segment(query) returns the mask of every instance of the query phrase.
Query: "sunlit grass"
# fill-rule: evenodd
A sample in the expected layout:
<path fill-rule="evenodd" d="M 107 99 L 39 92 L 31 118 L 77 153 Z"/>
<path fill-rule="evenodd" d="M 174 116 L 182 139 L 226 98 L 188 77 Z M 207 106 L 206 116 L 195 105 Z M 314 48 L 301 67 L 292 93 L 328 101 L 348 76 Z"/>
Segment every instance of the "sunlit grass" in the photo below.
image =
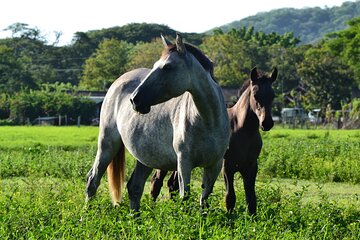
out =
<path fill-rule="evenodd" d="M 224 199 L 225 189 L 223 177 L 219 176 L 210 199 L 206 217 L 200 214 L 199 199 L 201 192 L 201 169 L 193 171 L 191 186 L 192 194 L 187 202 L 169 200 L 168 191 L 165 183 L 157 202 L 153 202 L 150 196 L 148 181 L 141 202 L 141 218 L 135 219 L 129 208 L 129 200 L 125 189 L 123 202 L 116 209 L 112 206 L 105 176 L 95 197 L 90 203 L 85 204 L 86 175 L 94 160 L 98 127 L 76 127 L 0 127 L 0 239 L 232 239 L 360 239 L 360 185 L 356 182 L 359 165 L 359 134 L 355 131 L 301 130 L 275 129 L 263 134 L 264 146 L 259 162 L 259 173 L 256 188 L 258 199 L 258 216 L 252 217 L 247 214 L 244 192 L 240 175 L 236 175 L 235 186 L 237 197 L 235 211 L 232 215 L 226 212 Z M 134 159 L 127 153 L 127 180 L 134 166 Z"/>

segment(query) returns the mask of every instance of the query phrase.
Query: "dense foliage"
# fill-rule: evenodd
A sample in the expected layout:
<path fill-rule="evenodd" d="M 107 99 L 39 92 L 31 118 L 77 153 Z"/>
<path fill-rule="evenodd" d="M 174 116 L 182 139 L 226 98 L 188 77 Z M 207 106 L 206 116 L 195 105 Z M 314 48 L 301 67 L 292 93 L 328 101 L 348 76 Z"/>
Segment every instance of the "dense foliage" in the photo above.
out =
<path fill-rule="evenodd" d="M 133 46 L 133 45 L 128 43 L 124 41 L 120 41 L 115 39 L 111 39 L 102 41 L 96 51 L 86 60 L 83 75 L 80 82 L 80 86 L 85 89 L 92 90 L 92 89 L 99 90 L 104 90 L 108 89 L 112 82 L 116 79 L 121 75 L 127 71 L 125 67 L 127 63 L 129 53 Z"/>
<path fill-rule="evenodd" d="M 42 88 L 38 90 L 25 90 L 17 92 L 16 94 L 10 97 L 8 95 L 4 94 L 0 96 L 0 113 L 3 119 L 9 119 L 10 122 L 6 121 L 4 122 L 0 121 L 0 123 L 22 124 L 31 124 L 36 118 L 44 116 L 58 117 L 59 116 L 66 116 L 69 125 L 77 123 L 77 119 L 80 115 L 82 119 L 82 123 L 87 124 L 91 123 L 92 118 L 96 117 L 96 104 L 85 96 L 78 96 L 75 89 L 71 92 L 67 92 L 68 87 L 63 85 L 51 84 L 42 85 Z"/>

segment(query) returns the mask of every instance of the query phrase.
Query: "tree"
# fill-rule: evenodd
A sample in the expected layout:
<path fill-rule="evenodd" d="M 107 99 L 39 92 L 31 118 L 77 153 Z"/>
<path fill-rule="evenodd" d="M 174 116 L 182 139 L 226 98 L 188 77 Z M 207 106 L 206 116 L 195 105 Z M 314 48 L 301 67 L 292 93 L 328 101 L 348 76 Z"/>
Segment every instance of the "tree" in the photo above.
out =
<path fill-rule="evenodd" d="M 113 39 L 109 40 L 105 40 L 101 43 L 96 51 L 85 63 L 83 75 L 80 81 L 80 85 L 82 88 L 94 90 L 104 90 L 110 86 L 112 82 L 116 79 L 121 75 L 126 72 L 126 65 L 128 61 L 130 51 L 134 46 L 124 41 L 120 41 Z"/>
<path fill-rule="evenodd" d="M 31 88 L 35 86 L 34 80 L 33 79 L 23 63 L 14 55 L 14 50 L 11 48 L 0 44 L 0 93 L 6 93 L 11 94 L 18 91 L 23 88 Z"/>
<path fill-rule="evenodd" d="M 6 31 L 11 31 L 12 33 L 12 37 L 25 38 L 30 39 L 44 41 L 45 43 L 46 39 L 45 37 L 41 35 L 41 33 L 40 29 L 36 27 L 34 28 L 30 28 L 28 24 L 24 23 L 15 23 L 11 25 L 4 29 Z"/>
<path fill-rule="evenodd" d="M 255 32 L 253 27 L 247 28 L 244 27 L 238 30 L 234 29 L 225 34 L 220 30 L 216 30 L 214 35 L 205 38 L 201 47 L 204 51 L 215 63 L 215 68 L 214 72 L 221 85 L 228 86 L 240 86 L 246 78 L 247 79 L 251 69 L 256 66 L 259 68 L 264 70 L 271 69 L 275 66 L 271 60 L 276 56 L 274 49 L 281 49 L 281 57 L 286 57 L 282 52 L 295 47 L 299 40 L 290 33 L 279 35 L 275 33 L 266 34 L 263 32 Z"/>
<path fill-rule="evenodd" d="M 341 57 L 343 61 L 350 66 L 355 75 L 355 81 L 358 88 L 360 88 L 360 18 L 354 18 L 348 22 L 349 27 L 347 29 L 327 35 L 324 43 L 324 47 L 330 50 L 333 54 Z"/>
<path fill-rule="evenodd" d="M 7 94 L 3 93 L 1 94 L 0 95 L 0 119 L 7 119 L 9 117 L 10 113 L 10 109 L 9 96 Z"/>
<path fill-rule="evenodd" d="M 276 96 L 276 102 L 281 104 L 281 108 L 289 105 L 295 107 L 298 103 L 296 97 L 298 95 L 297 92 L 301 92 L 302 88 L 301 84 L 300 77 L 297 71 L 297 67 L 303 60 L 305 51 L 311 47 L 303 45 L 295 48 L 286 48 L 276 44 L 267 48 L 269 52 L 270 58 L 269 62 L 269 66 L 278 68 L 279 72 L 278 80 L 274 82 L 273 86 Z"/>
<path fill-rule="evenodd" d="M 148 68 L 152 68 L 154 63 L 159 59 L 164 48 L 162 41 L 158 38 L 149 43 L 144 43 L 142 42 L 135 45 L 131 50 L 129 57 L 129 61 L 126 67 L 128 71 L 129 70 L 130 70 L 142 67 Z"/>
<path fill-rule="evenodd" d="M 215 77 L 219 83 L 223 86 L 241 86 L 243 82 L 248 76 L 251 69 L 254 65 L 251 59 L 247 54 L 247 46 L 245 42 L 239 38 L 233 35 L 229 34 L 215 34 L 215 35 L 204 38 L 204 43 L 200 47 L 209 57 L 214 63 L 214 73 Z"/>
<path fill-rule="evenodd" d="M 307 109 L 318 108 L 324 108 L 328 106 L 332 109 L 341 109 L 341 102 L 348 102 L 351 96 L 351 91 L 353 84 L 352 73 L 348 66 L 345 64 L 338 58 L 328 51 L 320 47 L 316 48 L 315 47 L 306 51 L 304 59 L 298 66 L 298 73 L 301 78 L 301 82 L 304 88 L 305 92 L 303 96 L 303 103 Z"/>

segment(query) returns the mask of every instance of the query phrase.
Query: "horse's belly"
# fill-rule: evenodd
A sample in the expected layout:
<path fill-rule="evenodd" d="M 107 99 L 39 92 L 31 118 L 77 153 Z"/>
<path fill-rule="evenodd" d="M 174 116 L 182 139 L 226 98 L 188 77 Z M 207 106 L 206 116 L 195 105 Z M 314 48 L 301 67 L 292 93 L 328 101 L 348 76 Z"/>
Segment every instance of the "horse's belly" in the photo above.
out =
<path fill-rule="evenodd" d="M 169 151 L 170 148 L 162 147 L 161 148 L 158 144 L 154 144 L 149 141 L 146 145 L 146 149 L 129 144 L 125 144 L 126 147 L 131 154 L 139 161 L 146 166 L 151 168 L 171 171 L 175 171 L 177 167 L 177 162 L 176 155 L 173 151 Z"/>
<path fill-rule="evenodd" d="M 157 169 L 166 170 L 176 170 L 177 164 L 177 158 L 172 143 L 172 130 L 168 129 L 164 123 L 165 126 L 156 126 L 149 128 L 145 123 L 138 123 L 140 124 L 135 124 L 128 127 L 123 127 L 119 130 L 124 144 L 128 151 L 139 161 L 143 164 L 149 167 Z"/>

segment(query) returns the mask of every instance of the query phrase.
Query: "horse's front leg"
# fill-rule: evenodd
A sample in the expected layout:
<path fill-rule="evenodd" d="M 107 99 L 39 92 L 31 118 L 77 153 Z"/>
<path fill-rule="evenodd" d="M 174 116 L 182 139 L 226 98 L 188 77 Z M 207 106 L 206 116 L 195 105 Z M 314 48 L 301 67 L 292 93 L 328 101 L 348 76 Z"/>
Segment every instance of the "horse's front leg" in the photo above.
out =
<path fill-rule="evenodd" d="M 257 164 L 257 160 L 254 160 L 252 165 L 245 171 L 241 171 L 242 176 L 245 190 L 247 206 L 248 206 L 248 210 L 249 214 L 254 215 L 256 214 L 257 202 L 255 190 L 255 183 L 257 172 L 258 167 Z"/>
<path fill-rule="evenodd" d="M 224 170 L 224 176 L 226 191 L 225 200 L 227 211 L 231 213 L 233 210 L 235 206 L 236 200 L 236 196 L 234 188 L 234 170 L 226 166 L 226 163 L 224 166 L 223 172 Z"/>
<path fill-rule="evenodd" d="M 136 212 L 134 213 L 138 213 L 140 208 L 140 202 L 143 192 L 145 183 L 152 171 L 152 168 L 150 168 L 142 164 L 141 162 L 137 161 L 136 164 L 135 168 L 127 184 L 128 191 L 130 203 L 130 208 Z"/>
<path fill-rule="evenodd" d="M 222 165 L 223 161 L 219 161 L 215 164 L 210 167 L 208 167 L 204 168 L 204 170 L 202 182 L 202 187 L 203 189 L 202 194 L 200 200 L 200 206 L 201 204 L 202 208 L 206 208 L 207 206 L 206 201 L 209 195 L 212 193 L 215 182 L 221 170 Z"/>

